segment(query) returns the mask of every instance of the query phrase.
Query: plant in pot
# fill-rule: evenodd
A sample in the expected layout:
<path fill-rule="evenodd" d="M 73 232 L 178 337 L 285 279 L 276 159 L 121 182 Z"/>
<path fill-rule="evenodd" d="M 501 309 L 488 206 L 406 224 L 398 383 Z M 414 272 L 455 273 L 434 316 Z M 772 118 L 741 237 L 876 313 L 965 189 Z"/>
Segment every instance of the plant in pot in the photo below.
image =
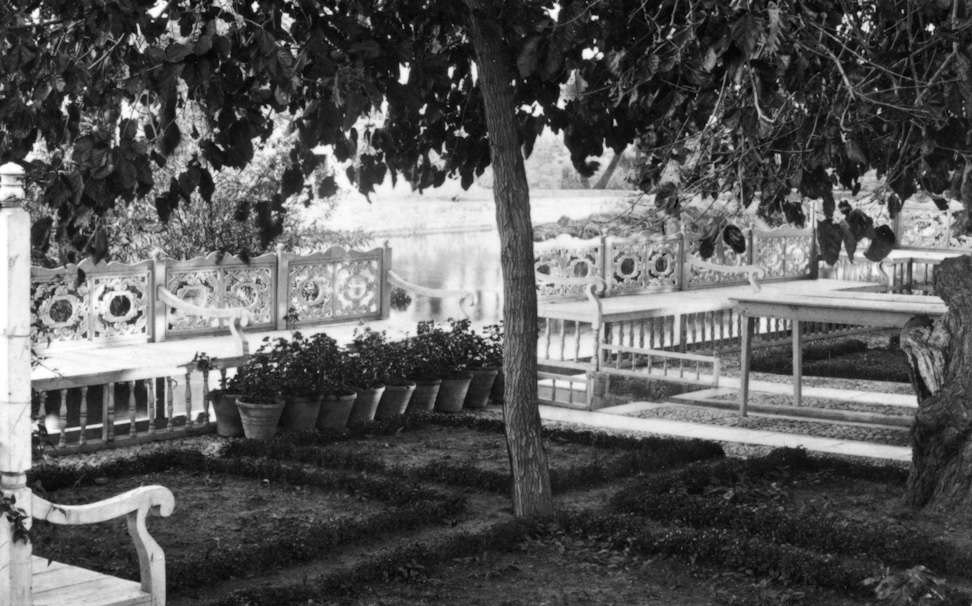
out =
<path fill-rule="evenodd" d="M 274 435 L 285 403 L 279 394 L 279 374 L 270 354 L 264 351 L 259 351 L 246 360 L 243 366 L 239 367 L 235 376 L 227 382 L 226 389 L 231 393 L 238 394 L 237 401 L 245 437 L 255 439 L 269 439 Z"/>
<path fill-rule="evenodd" d="M 420 323 L 419 336 L 425 336 L 438 352 L 438 374 L 442 380 L 436 399 L 434 410 L 442 412 L 457 412 L 461 410 L 473 375 L 467 369 L 467 350 L 469 349 L 470 333 L 468 320 L 456 321 L 449 319 L 451 330 L 447 331 L 433 322 Z"/>
<path fill-rule="evenodd" d="M 408 378 L 411 369 L 408 340 L 402 340 L 383 344 L 388 350 L 387 357 L 387 365 L 384 370 L 384 378 L 385 390 L 382 395 L 375 413 L 375 419 L 385 419 L 392 418 L 405 413 L 416 387 L 416 383 Z"/>
<path fill-rule="evenodd" d="M 486 338 L 492 343 L 492 349 L 490 354 L 491 364 L 496 366 L 499 370 L 493 382 L 489 396 L 490 403 L 502 405 L 504 403 L 505 377 L 503 366 L 504 326 L 502 319 L 498 324 L 487 326 L 483 329 L 486 331 Z"/>
<path fill-rule="evenodd" d="M 467 370 L 473 374 L 464 402 L 464 408 L 479 409 L 487 406 L 495 380 L 502 368 L 502 343 L 501 336 L 495 332 L 488 332 L 485 336 L 469 329 L 468 320 L 464 320 L 460 327 L 460 322 L 453 322 L 453 332 L 458 332 L 463 347 Z M 487 327 L 488 330 L 499 327 Z"/>
<path fill-rule="evenodd" d="M 443 351 L 441 347 L 441 334 L 435 330 L 434 321 L 419 322 L 416 336 L 408 338 L 402 341 L 403 358 L 407 360 L 406 377 L 417 385 L 406 408 L 406 414 L 418 411 L 433 411 L 442 380 L 442 369 L 445 364 Z"/>
<path fill-rule="evenodd" d="M 230 393 L 227 388 L 225 374 L 220 380 L 220 387 L 209 391 L 203 396 L 212 404 L 216 419 L 217 435 L 224 437 L 242 437 L 244 433 L 239 411 L 235 401 L 240 394 Z M 217 358 L 211 357 L 202 352 L 197 352 L 192 361 L 195 366 L 195 370 L 202 373 L 204 385 L 208 385 L 208 376 L 210 372 L 216 369 L 216 362 Z"/>
<path fill-rule="evenodd" d="M 324 397 L 315 425 L 320 431 L 345 429 L 357 395 L 355 391 L 341 384 L 339 378 L 344 355 L 334 338 L 319 332 L 308 339 L 307 352 L 316 367 L 320 369 L 321 384 L 320 389 Z"/>
<path fill-rule="evenodd" d="M 391 351 L 388 347 L 385 333 L 374 331 L 368 328 L 358 328 L 339 365 L 339 377 L 342 384 L 354 390 L 357 395 L 348 423 L 359 423 L 373 420 L 385 386 L 384 382 L 386 369 L 391 362 Z"/>
<path fill-rule="evenodd" d="M 313 354 L 310 340 L 306 339 L 300 332 L 294 332 L 291 341 L 281 337 L 273 341 L 269 352 L 276 365 L 281 388 L 281 394 L 285 403 L 281 416 L 281 426 L 288 431 L 304 431 L 314 428 L 322 405 L 323 394 L 324 368 L 318 363 Z"/>

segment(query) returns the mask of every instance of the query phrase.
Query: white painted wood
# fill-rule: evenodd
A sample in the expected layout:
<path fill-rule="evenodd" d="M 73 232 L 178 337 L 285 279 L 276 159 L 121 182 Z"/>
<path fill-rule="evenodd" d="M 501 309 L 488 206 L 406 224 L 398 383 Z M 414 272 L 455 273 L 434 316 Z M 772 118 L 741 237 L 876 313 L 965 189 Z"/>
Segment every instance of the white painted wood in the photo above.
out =
<path fill-rule="evenodd" d="M 0 492 L 3 496 L 16 499 L 16 505 L 23 509 L 29 520 L 31 512 L 30 490 L 26 488 L 26 473 L 31 467 L 30 352 L 30 313 L 29 309 L 30 275 L 30 217 L 22 207 L 24 199 L 23 168 L 9 162 L 0 168 L 0 294 L 0 405 Z M 0 604 L 29 604 L 31 591 L 31 545 L 14 539 L 11 525 L 5 518 L 0 518 Z"/>
<path fill-rule="evenodd" d="M 160 301 L 183 312 L 202 317 L 211 318 L 228 319 L 231 333 L 238 340 L 240 348 L 239 355 L 247 355 L 249 350 L 246 337 L 242 329 L 252 321 L 252 313 L 247 308 L 212 308 L 195 305 L 182 300 L 163 286 L 157 286 L 157 296 Z"/>
<path fill-rule="evenodd" d="M 418 295 L 433 298 L 456 298 L 460 299 L 460 308 L 467 319 L 472 317 L 470 313 L 472 307 L 478 304 L 478 295 L 475 291 L 463 290 L 438 289 L 421 286 L 406 280 L 389 268 L 386 274 L 386 279 L 389 286 L 400 288 Z"/>
<path fill-rule="evenodd" d="M 735 295 L 732 299 L 749 324 L 755 318 L 781 318 L 793 321 L 794 381 L 794 398 L 796 407 L 801 403 L 802 375 L 798 368 L 802 353 L 800 323 L 804 321 L 887 327 L 902 327 L 914 316 L 925 315 L 936 319 L 948 310 L 940 297 L 904 295 L 857 291 L 804 293 L 797 294 L 775 290 L 771 291 Z M 748 389 L 751 349 L 750 338 L 744 333 L 741 356 L 741 372 L 740 411 L 745 416 L 748 401 Z"/>

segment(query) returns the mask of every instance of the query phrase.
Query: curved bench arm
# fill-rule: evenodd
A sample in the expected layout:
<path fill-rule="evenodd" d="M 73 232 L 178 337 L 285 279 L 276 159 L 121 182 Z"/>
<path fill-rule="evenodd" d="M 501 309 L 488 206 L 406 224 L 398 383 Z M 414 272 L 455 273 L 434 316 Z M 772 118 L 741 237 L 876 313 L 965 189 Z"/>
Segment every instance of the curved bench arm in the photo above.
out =
<path fill-rule="evenodd" d="M 402 278 L 392 270 L 387 270 L 387 281 L 389 285 L 423 296 L 434 298 L 460 298 L 460 307 L 466 318 L 470 318 L 470 308 L 478 303 L 478 296 L 475 291 L 442 289 L 438 289 L 421 286 L 410 282 Z"/>
<path fill-rule="evenodd" d="M 248 325 L 252 318 L 252 312 L 246 308 L 212 308 L 199 306 L 183 300 L 164 287 L 160 286 L 157 289 L 158 298 L 166 304 L 185 313 L 206 318 L 230 319 L 229 327 L 231 334 L 239 340 L 242 355 L 248 355 L 248 343 L 242 328 Z"/>
<path fill-rule="evenodd" d="M 607 284 L 605 280 L 597 276 L 593 276 L 582 278 L 577 278 L 557 277 L 540 273 L 535 273 L 537 285 L 579 286 L 583 287 L 584 293 L 588 300 L 593 303 L 594 309 L 592 316 L 592 327 L 595 331 L 600 328 L 602 320 L 602 303 L 600 297 L 607 291 Z"/>
<path fill-rule="evenodd" d="M 155 485 L 140 487 L 108 499 L 87 505 L 71 506 L 53 504 L 35 494 L 32 497 L 33 518 L 61 525 L 76 525 L 98 523 L 126 516 L 128 529 L 138 554 L 142 591 L 150 594 L 153 606 L 164 606 L 166 597 L 165 566 L 164 552 L 148 532 L 145 521 L 148 516 L 167 517 L 173 513 L 175 504 L 174 495 L 166 488 Z"/>
<path fill-rule="evenodd" d="M 742 273 L 747 274 L 747 279 L 755 292 L 759 292 L 761 288 L 756 279 L 764 279 L 766 273 L 764 268 L 758 265 L 744 265 L 732 266 L 707 262 L 700 259 L 693 254 L 689 254 L 684 258 L 687 265 L 696 267 L 700 269 L 718 272 L 728 274 L 737 274 Z"/>

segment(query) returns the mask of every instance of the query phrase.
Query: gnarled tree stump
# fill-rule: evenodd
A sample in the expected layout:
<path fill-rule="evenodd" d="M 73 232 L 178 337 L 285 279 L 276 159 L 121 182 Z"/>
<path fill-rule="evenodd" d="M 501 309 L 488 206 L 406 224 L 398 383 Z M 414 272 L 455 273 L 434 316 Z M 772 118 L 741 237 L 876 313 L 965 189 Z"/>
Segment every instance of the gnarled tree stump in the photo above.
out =
<path fill-rule="evenodd" d="M 943 261 L 936 272 L 934 285 L 936 294 L 941 297 L 949 311 L 933 323 L 928 317 L 913 318 L 902 330 L 901 345 L 907 356 L 912 384 L 918 396 L 919 407 L 911 432 L 913 451 L 912 463 L 904 500 L 906 504 L 948 513 L 972 516 L 972 396 L 972 257 L 964 256 Z"/>

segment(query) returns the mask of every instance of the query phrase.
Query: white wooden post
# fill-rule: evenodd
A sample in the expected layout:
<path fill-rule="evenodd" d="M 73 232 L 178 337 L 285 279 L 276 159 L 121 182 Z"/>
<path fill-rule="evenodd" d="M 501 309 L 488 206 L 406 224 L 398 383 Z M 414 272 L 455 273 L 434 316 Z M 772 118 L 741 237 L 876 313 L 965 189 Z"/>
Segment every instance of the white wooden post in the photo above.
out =
<path fill-rule="evenodd" d="M 26 484 L 26 474 L 31 465 L 31 387 L 29 294 L 30 290 L 30 218 L 22 206 L 24 197 L 23 168 L 9 162 L 0 168 L 0 293 L 0 413 L 0 494 L 17 499 L 15 505 L 26 512 L 28 528 L 31 520 L 31 493 Z M 14 539 L 12 524 L 6 519 L 0 519 L 0 604 L 30 604 L 32 599 L 31 545 Z"/>

